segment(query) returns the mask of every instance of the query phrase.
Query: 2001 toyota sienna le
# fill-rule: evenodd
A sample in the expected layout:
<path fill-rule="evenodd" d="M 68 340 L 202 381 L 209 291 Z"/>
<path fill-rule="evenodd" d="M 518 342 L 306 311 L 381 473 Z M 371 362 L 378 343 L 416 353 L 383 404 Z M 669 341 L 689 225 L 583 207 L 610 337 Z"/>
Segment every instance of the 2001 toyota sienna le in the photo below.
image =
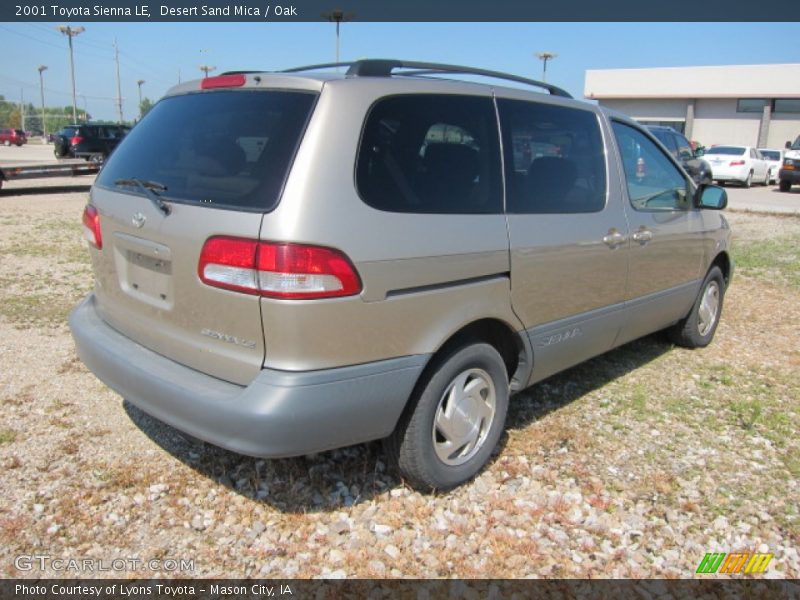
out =
<path fill-rule="evenodd" d="M 584 360 L 649 333 L 668 328 L 676 343 L 690 348 L 708 345 L 715 333 L 732 270 L 729 226 L 719 210 L 728 202 L 721 187 L 695 185 L 663 146 L 630 118 L 572 99 L 556 86 L 466 67 L 384 60 L 351 62 L 346 74 L 329 73 L 327 64 L 279 73 L 234 72 L 179 85 L 171 90 L 124 139 L 98 176 L 83 216 L 96 281 L 94 290 L 73 312 L 69 320 L 81 359 L 104 382 L 147 413 L 195 437 L 249 456 L 280 457 L 305 454 L 383 438 L 404 477 L 420 488 L 448 489 L 470 479 L 486 464 L 502 433 L 510 394 Z M 441 78 L 462 72 L 538 86 L 548 93 Z"/>

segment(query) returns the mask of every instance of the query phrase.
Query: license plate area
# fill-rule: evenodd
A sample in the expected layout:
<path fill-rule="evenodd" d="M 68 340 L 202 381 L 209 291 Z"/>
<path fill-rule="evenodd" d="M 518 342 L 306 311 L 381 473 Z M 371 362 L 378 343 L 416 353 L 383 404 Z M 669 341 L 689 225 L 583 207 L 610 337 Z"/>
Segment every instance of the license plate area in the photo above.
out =
<path fill-rule="evenodd" d="M 115 237 L 115 253 L 120 289 L 126 294 L 141 301 L 165 310 L 171 309 L 174 303 L 174 296 L 171 253 L 168 247 L 161 244 L 133 236 L 117 233 Z"/>

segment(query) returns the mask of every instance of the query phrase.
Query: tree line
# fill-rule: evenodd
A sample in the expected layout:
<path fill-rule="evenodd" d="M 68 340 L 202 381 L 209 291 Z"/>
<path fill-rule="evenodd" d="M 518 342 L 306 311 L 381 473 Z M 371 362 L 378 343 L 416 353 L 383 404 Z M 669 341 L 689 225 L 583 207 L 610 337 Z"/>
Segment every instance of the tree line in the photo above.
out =
<path fill-rule="evenodd" d="M 42 108 L 29 103 L 23 104 L 6 101 L 4 96 L 0 95 L 0 127 L 20 129 L 38 134 L 42 134 L 44 130 L 42 126 Z M 74 122 L 71 105 L 63 107 L 44 107 L 44 116 L 47 133 L 53 133 Z M 76 108 L 77 122 L 82 123 L 91 120 L 91 114 L 80 108 Z M 143 115 L 154 105 L 148 98 L 143 98 L 139 111 Z M 94 121 L 100 123 L 112 123 L 116 121 Z M 124 124 L 131 124 L 129 121 Z"/>

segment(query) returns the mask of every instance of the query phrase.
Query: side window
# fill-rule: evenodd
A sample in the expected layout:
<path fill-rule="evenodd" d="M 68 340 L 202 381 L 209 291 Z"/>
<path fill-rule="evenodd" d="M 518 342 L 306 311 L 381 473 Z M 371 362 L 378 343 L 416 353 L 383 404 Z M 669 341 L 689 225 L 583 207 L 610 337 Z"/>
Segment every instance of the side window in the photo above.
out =
<path fill-rule="evenodd" d="M 497 214 L 502 212 L 499 139 L 492 99 L 483 97 L 426 94 L 395 96 L 382 99 L 373 106 L 368 116 L 360 144 L 356 170 L 356 184 L 362 199 L 369 205 L 380 210 L 410 213 L 462 214 Z"/>
<path fill-rule="evenodd" d="M 674 137 L 677 143 L 677 156 L 681 159 L 687 160 L 694 158 L 694 154 L 692 150 L 691 146 L 689 142 L 684 136 L 676 134 Z"/>
<path fill-rule="evenodd" d="M 634 210 L 687 210 L 690 206 L 690 202 L 687 181 L 682 173 L 656 145 L 638 129 L 613 120 L 612 126 L 619 148 L 625 174 L 629 198 Z"/>
<path fill-rule="evenodd" d="M 675 156 L 678 157 L 678 149 L 676 145 L 675 136 L 671 133 L 661 130 L 652 131 L 653 135 Z"/>
<path fill-rule="evenodd" d="M 523 214 L 585 213 L 601 211 L 604 207 L 606 199 L 606 175 L 604 146 L 597 117 L 589 111 L 541 103 L 501 99 L 498 102 L 505 154 L 507 212 Z"/>

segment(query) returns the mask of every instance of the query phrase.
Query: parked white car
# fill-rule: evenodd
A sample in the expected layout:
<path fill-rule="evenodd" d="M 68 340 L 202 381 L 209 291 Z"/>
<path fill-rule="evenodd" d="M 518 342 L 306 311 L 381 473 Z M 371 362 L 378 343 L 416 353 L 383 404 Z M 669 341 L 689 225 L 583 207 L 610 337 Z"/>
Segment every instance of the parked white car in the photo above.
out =
<path fill-rule="evenodd" d="M 778 179 L 778 174 L 783 162 L 784 154 L 784 149 L 773 149 L 759 148 L 758 151 L 762 155 L 763 159 L 767 162 L 769 174 L 769 183 L 776 183 Z"/>
<path fill-rule="evenodd" d="M 767 186 L 769 182 L 769 170 L 766 162 L 756 148 L 747 146 L 723 145 L 725 146 L 714 146 L 706 149 L 704 158 L 712 168 L 712 180 L 722 183 L 734 181 L 740 183 L 745 187 L 750 187 L 753 182 L 757 182 Z"/>

